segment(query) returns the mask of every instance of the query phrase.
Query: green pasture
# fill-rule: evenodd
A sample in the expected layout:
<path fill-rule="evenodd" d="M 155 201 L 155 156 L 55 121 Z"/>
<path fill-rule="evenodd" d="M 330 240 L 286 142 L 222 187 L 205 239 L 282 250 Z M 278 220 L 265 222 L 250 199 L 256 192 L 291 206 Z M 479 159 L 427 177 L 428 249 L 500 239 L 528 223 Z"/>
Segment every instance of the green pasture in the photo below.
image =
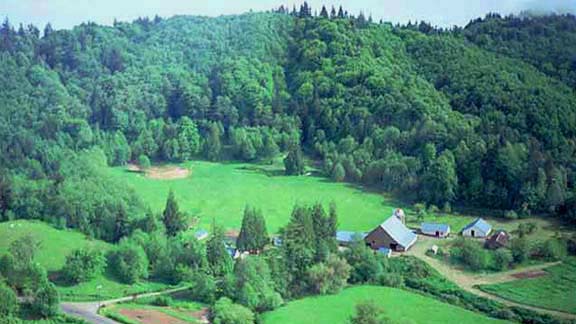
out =
<path fill-rule="evenodd" d="M 518 280 L 499 284 L 489 285 L 483 285 L 478 288 L 484 291 L 514 301 L 521 303 L 549 309 L 564 311 L 576 314 L 576 258 L 572 257 L 566 260 L 561 264 L 546 269 L 547 275 L 535 278 Z"/>
<path fill-rule="evenodd" d="M 395 321 L 410 323 L 457 323 L 461 324 L 504 323 L 504 321 L 493 319 L 477 313 L 444 303 L 435 299 L 395 288 L 372 286 L 357 286 L 344 290 L 336 295 L 310 297 L 290 302 L 285 306 L 263 315 L 263 322 L 267 324 L 291 324 L 304 323 L 327 324 L 348 323 L 348 319 L 353 315 L 356 303 L 367 300 L 373 300 L 383 309 L 387 317 Z"/>
<path fill-rule="evenodd" d="M 184 179 L 164 180 L 151 179 L 142 174 L 127 171 L 124 167 L 111 168 L 110 173 L 136 191 L 140 196 L 154 211 L 159 212 L 163 210 L 169 189 L 174 190 L 181 209 L 190 215 L 198 218 L 200 227 L 209 229 L 213 218 L 226 228 L 239 228 L 244 208 L 248 204 L 263 210 L 269 232 L 274 232 L 288 222 L 294 204 L 311 204 L 317 202 L 323 203 L 327 209 L 330 202 L 334 202 L 337 207 L 340 229 L 359 231 L 370 230 L 390 216 L 395 205 L 392 201 L 381 194 L 370 192 L 348 184 L 332 182 L 325 178 L 313 175 L 303 176 L 284 176 L 281 166 L 271 167 L 232 163 L 228 164 L 193 161 L 183 165 L 191 170 L 190 176 Z"/>

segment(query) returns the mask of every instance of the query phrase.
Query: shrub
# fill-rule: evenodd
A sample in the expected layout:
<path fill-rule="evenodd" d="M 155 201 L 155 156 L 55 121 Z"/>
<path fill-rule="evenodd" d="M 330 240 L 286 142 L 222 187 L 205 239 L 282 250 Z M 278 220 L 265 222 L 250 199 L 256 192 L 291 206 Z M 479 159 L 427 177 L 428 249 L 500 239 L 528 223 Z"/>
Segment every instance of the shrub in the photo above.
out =
<path fill-rule="evenodd" d="M 167 296 L 157 296 L 151 303 L 151 304 L 157 306 L 166 307 L 171 305 L 173 301 L 171 297 Z"/>
<path fill-rule="evenodd" d="M 62 271 L 67 280 L 73 283 L 78 283 L 88 281 L 102 272 L 106 264 L 106 260 L 102 252 L 97 250 L 83 249 L 73 251 L 70 255 L 67 256 L 65 265 Z"/>
<path fill-rule="evenodd" d="M 513 260 L 516 263 L 520 263 L 524 262 L 527 258 L 529 253 L 529 248 L 526 239 L 522 237 L 514 239 L 511 242 L 511 249 Z"/>
<path fill-rule="evenodd" d="M 459 239 L 454 245 L 451 249 L 451 255 L 454 262 L 462 264 L 468 267 L 472 270 L 477 271 L 485 269 L 489 267 L 490 263 L 488 252 L 481 247 L 478 243 L 471 240 Z"/>
<path fill-rule="evenodd" d="M 567 256 L 567 249 L 566 242 L 560 239 L 553 238 L 548 240 L 544 242 L 540 249 L 540 253 L 543 258 L 551 261 L 560 260 Z"/>
<path fill-rule="evenodd" d="M 254 314 L 247 308 L 243 306 L 238 304 L 234 304 L 229 298 L 223 297 L 216 302 L 212 308 L 212 324 L 253 324 L 255 320 Z"/>
<path fill-rule="evenodd" d="M 378 281 L 380 285 L 397 288 L 403 287 L 404 285 L 404 279 L 402 275 L 395 273 L 383 273 L 378 277 Z"/>
<path fill-rule="evenodd" d="M 504 212 L 504 218 L 508 219 L 509 220 L 514 220 L 518 219 L 518 215 L 515 211 L 511 210 Z"/>
<path fill-rule="evenodd" d="M 0 318 L 5 318 L 9 317 L 18 313 L 19 306 L 17 297 L 14 291 L 10 288 L 0 281 Z"/>
<path fill-rule="evenodd" d="M 494 252 L 494 266 L 495 270 L 505 270 L 509 267 L 513 260 L 513 259 L 512 255 L 510 251 L 505 249 L 499 249 L 495 251 Z"/>
<path fill-rule="evenodd" d="M 141 169 L 145 170 L 149 168 L 150 168 L 151 164 L 150 159 L 145 155 L 143 154 L 138 157 L 138 164 Z"/>
<path fill-rule="evenodd" d="M 53 316 L 57 314 L 59 310 L 59 300 L 58 293 L 54 285 L 49 282 L 45 282 L 35 293 L 31 306 L 34 313 L 42 317 L 49 317 Z"/>
<path fill-rule="evenodd" d="M 116 251 L 111 254 L 110 261 L 110 266 L 111 265 L 121 281 L 128 284 L 136 283 L 139 279 L 148 277 L 148 266 L 149 264 L 148 259 L 144 251 L 141 247 L 126 240 L 122 240 Z"/>

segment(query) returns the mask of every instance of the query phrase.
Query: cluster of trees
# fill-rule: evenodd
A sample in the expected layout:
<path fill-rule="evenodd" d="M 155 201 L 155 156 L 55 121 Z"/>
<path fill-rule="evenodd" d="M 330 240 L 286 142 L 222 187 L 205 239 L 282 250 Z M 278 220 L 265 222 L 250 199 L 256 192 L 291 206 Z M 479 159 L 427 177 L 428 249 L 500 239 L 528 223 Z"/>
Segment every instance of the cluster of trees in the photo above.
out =
<path fill-rule="evenodd" d="M 58 293 L 54 285 L 48 279 L 46 270 L 35 261 L 39 243 L 32 236 L 24 236 L 11 243 L 8 253 L 3 255 L 0 259 L 0 294 L 2 302 L 0 306 L 0 315 L 4 319 L 15 319 L 19 317 L 19 311 L 20 305 L 15 292 L 19 291 L 24 301 L 22 306 L 27 308 L 30 315 L 42 318 L 48 318 L 56 315 L 59 311 L 59 300 Z"/>
<path fill-rule="evenodd" d="M 459 239 L 451 245 L 449 252 L 451 261 L 455 263 L 463 265 L 474 271 L 488 270 L 495 271 L 503 271 L 521 264 L 530 259 L 552 261 L 563 260 L 569 253 L 568 246 L 573 239 L 566 237 L 554 237 L 542 242 L 535 243 L 530 243 L 523 233 L 523 229 L 518 228 L 519 236 L 512 239 L 508 247 L 504 247 L 494 250 L 484 249 L 481 243 L 471 240 L 463 239 Z M 438 254 L 443 257 L 443 251 Z"/>

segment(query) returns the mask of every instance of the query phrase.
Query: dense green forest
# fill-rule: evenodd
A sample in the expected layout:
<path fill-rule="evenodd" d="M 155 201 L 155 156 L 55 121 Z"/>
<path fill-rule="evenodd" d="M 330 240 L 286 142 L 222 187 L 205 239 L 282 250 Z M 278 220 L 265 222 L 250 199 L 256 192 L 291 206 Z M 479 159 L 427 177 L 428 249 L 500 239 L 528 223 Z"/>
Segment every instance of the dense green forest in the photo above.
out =
<path fill-rule="evenodd" d="M 503 215 L 526 217 L 532 213 L 552 213 L 576 220 L 574 193 L 576 177 L 576 96 L 574 92 L 576 18 L 570 15 L 539 17 L 501 17 L 495 14 L 471 22 L 465 29 L 438 30 L 425 23 L 398 26 L 375 22 L 361 14 L 353 16 L 342 10 L 323 10 L 314 18 L 305 4 L 297 12 L 282 8 L 268 12 L 211 18 L 186 16 L 145 18 L 104 27 L 89 22 L 68 30 L 55 30 L 48 24 L 41 32 L 36 26 L 12 26 L 7 19 L 0 30 L 0 219 L 30 218 L 47 220 L 59 226 L 77 228 L 94 237 L 115 242 L 136 229 L 145 229 L 151 217 L 144 203 L 105 175 L 104 167 L 141 161 L 178 162 L 194 159 L 231 160 L 267 163 L 280 153 L 288 154 L 285 165 L 289 174 L 302 174 L 304 157 L 317 161 L 328 178 L 379 187 L 408 202 L 423 202 L 449 210 L 453 205 L 499 209 Z"/>

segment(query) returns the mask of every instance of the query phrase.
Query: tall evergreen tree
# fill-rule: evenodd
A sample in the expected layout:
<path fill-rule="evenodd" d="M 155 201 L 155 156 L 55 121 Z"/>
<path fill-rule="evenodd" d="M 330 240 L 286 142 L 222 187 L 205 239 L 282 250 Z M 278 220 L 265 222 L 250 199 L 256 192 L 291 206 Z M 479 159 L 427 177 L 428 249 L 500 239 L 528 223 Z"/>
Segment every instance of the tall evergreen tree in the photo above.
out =
<path fill-rule="evenodd" d="M 163 220 L 166 230 L 167 235 L 171 236 L 175 236 L 179 232 L 186 229 L 187 225 L 185 219 L 185 215 L 179 211 L 178 203 L 177 202 L 173 191 L 170 190 L 163 213 Z"/>
<path fill-rule="evenodd" d="M 285 159 L 284 158 L 285 171 L 287 175 L 300 175 L 304 173 L 305 166 L 302 152 L 299 146 L 295 146 L 297 147 L 291 149 Z"/>
<path fill-rule="evenodd" d="M 323 5 L 321 9 L 320 16 L 322 18 L 329 18 L 327 10 L 325 6 Z"/>
<path fill-rule="evenodd" d="M 231 257 L 226 249 L 225 240 L 224 230 L 213 221 L 211 237 L 209 239 L 206 245 L 207 258 L 212 274 L 216 277 L 223 277 L 231 272 L 233 267 L 233 263 Z"/>

